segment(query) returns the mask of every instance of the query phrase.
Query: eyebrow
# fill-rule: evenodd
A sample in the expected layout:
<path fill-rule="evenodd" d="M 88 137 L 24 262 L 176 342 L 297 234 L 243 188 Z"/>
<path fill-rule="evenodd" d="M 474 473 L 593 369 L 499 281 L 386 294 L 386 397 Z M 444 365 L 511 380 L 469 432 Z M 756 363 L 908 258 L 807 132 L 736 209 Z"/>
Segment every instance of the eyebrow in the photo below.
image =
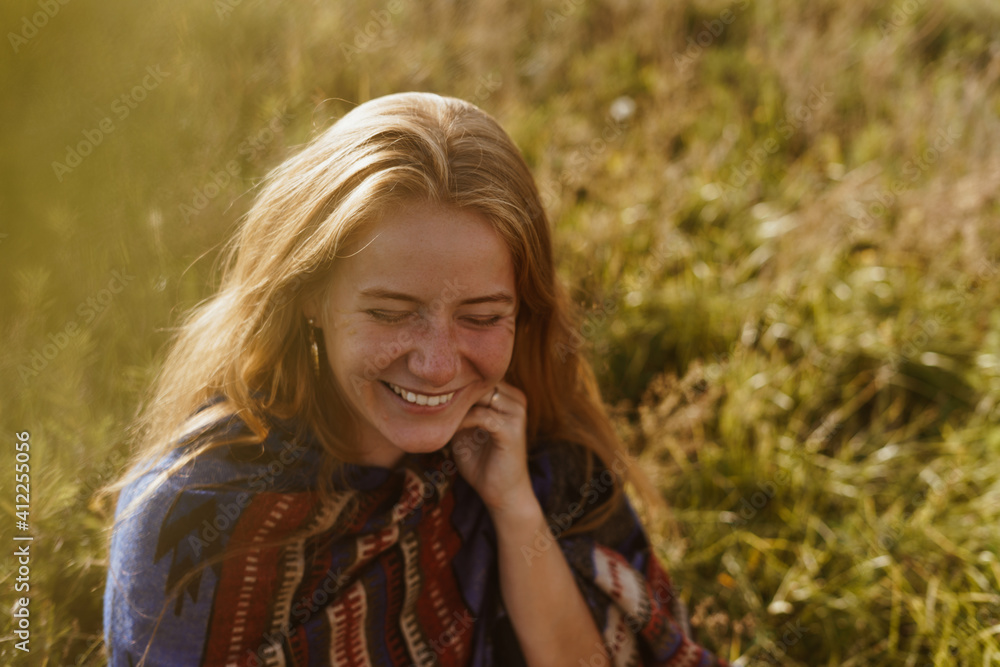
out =
<path fill-rule="evenodd" d="M 385 288 L 375 287 L 361 290 L 360 295 L 369 298 L 395 300 L 422 305 L 423 301 L 415 296 L 400 292 L 393 291 Z M 456 301 L 458 305 L 471 305 L 485 303 L 490 303 L 513 304 L 515 299 L 506 291 L 495 292 L 495 293 L 478 296 Z"/>

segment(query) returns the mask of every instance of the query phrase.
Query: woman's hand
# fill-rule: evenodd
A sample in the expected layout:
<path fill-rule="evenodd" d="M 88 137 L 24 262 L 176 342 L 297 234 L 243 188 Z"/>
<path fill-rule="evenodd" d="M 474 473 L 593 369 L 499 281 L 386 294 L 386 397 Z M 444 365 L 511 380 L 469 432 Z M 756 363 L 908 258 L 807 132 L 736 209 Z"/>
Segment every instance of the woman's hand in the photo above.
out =
<path fill-rule="evenodd" d="M 468 412 L 452 442 L 454 457 L 458 470 L 484 501 L 497 530 L 497 548 L 501 594 L 527 664 L 536 667 L 609 663 L 601 636 L 562 552 L 551 533 L 542 509 L 532 489 L 528 470 L 526 444 L 526 398 L 522 391 L 502 381 L 495 390 L 483 396 Z M 526 557 L 524 548 L 536 544 L 541 537 L 548 546 Z"/>
<path fill-rule="evenodd" d="M 525 506 L 537 501 L 531 486 L 527 463 L 526 430 L 527 401 L 523 392 L 506 382 L 501 382 L 496 388 L 480 398 L 468 412 L 452 442 L 454 458 L 460 473 L 479 495 L 491 513 L 522 510 Z"/>

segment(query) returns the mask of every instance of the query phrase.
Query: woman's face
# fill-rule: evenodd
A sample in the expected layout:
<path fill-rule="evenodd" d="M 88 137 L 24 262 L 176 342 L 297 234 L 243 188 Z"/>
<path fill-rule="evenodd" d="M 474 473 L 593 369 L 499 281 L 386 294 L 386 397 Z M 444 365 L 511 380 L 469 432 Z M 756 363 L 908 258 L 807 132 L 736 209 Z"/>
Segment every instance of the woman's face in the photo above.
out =
<path fill-rule="evenodd" d="M 517 298 L 513 265 L 507 248 L 486 219 L 472 210 L 425 202 L 415 202 L 392 211 L 364 234 L 355 254 L 337 261 L 326 296 L 307 304 L 305 311 L 322 328 L 330 369 L 361 426 L 361 449 L 364 463 L 392 467 L 405 452 L 430 452 L 447 445 L 472 404 L 488 395 L 503 378 L 510 364 L 514 342 Z"/>

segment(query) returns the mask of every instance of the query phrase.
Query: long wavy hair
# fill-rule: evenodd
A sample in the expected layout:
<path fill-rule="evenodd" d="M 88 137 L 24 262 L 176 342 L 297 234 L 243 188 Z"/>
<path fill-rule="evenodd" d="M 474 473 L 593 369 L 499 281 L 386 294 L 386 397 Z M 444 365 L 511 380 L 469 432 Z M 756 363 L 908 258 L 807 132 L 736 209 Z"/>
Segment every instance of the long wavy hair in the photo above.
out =
<path fill-rule="evenodd" d="M 182 323 L 136 427 L 137 457 L 124 477 L 109 489 L 114 495 L 182 443 L 186 453 L 147 487 L 147 491 L 209 447 L 226 443 L 197 436 L 203 429 L 227 416 L 239 417 L 250 429 L 244 440 L 262 442 L 271 427 L 271 416 L 292 421 L 313 434 L 328 453 L 328 471 L 359 458 L 354 436 L 356 428 L 346 402 L 326 367 L 318 380 L 312 369 L 308 324 L 301 308 L 308 299 L 320 295 L 338 258 L 344 256 L 355 232 L 405 201 L 429 201 L 475 210 L 491 223 L 506 244 L 514 265 L 519 303 L 513 357 L 506 379 L 524 392 L 528 402 L 527 443 L 550 439 L 575 443 L 585 448 L 587 476 L 593 474 L 598 457 L 608 468 L 634 470 L 603 405 L 591 367 L 583 357 L 572 304 L 555 275 L 549 225 L 533 177 L 513 141 L 492 117 L 467 101 L 424 93 L 405 93 L 381 97 L 356 107 L 268 175 L 258 196 L 224 254 L 220 291 L 196 307 Z M 569 530 L 576 532 L 600 526 L 621 499 L 622 482 L 616 477 L 612 499 Z"/>

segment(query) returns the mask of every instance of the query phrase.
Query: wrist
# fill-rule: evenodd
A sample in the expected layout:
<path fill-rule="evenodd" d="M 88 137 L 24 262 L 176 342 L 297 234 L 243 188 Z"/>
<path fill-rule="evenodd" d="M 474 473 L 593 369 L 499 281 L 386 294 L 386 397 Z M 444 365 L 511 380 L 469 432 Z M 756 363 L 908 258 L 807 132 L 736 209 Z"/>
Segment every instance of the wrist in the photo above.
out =
<path fill-rule="evenodd" d="M 518 490 L 510 493 L 501 501 L 488 506 L 488 511 L 495 525 L 500 529 L 507 525 L 513 525 L 521 528 L 532 526 L 540 520 L 544 520 L 544 515 L 541 506 L 530 485 L 526 485 Z"/>

